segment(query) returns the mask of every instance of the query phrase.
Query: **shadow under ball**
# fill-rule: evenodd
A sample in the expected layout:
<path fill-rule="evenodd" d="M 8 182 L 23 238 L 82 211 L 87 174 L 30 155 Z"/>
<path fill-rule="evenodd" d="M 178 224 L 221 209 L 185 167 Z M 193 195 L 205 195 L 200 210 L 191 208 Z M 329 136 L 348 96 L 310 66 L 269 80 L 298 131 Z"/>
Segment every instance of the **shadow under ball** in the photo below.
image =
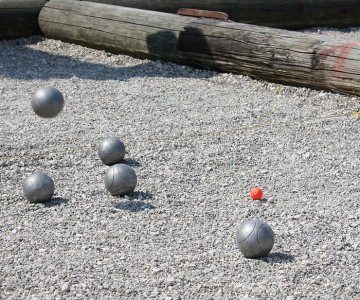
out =
<path fill-rule="evenodd" d="M 98 155 L 101 160 L 104 164 L 109 166 L 120 163 L 122 162 L 125 156 L 125 146 L 123 142 L 119 139 L 115 137 L 110 137 L 102 141 L 98 148 Z"/>
<path fill-rule="evenodd" d="M 137 182 L 137 177 L 135 172 L 132 168 L 127 165 L 123 164 L 116 164 L 109 167 L 106 173 L 104 178 L 105 184 L 106 189 L 114 196 L 123 196 L 129 194 L 133 192 L 136 186 Z"/>
<path fill-rule="evenodd" d="M 64 99 L 62 93 L 58 90 L 52 87 L 43 87 L 32 94 L 31 104 L 34 111 L 37 115 L 43 118 L 52 118 L 58 115 L 62 111 L 64 104 Z"/>
<path fill-rule="evenodd" d="M 268 224 L 261 220 L 256 219 L 246 222 L 238 228 L 236 238 L 238 247 L 246 258 L 258 258 L 266 256 L 272 249 L 274 244 L 274 232 Z"/>
<path fill-rule="evenodd" d="M 51 177 L 44 173 L 36 173 L 29 176 L 25 181 L 23 185 L 23 191 L 25 196 L 29 202 L 33 203 L 44 202 L 49 201 L 54 194 L 55 188 L 54 182 Z"/>

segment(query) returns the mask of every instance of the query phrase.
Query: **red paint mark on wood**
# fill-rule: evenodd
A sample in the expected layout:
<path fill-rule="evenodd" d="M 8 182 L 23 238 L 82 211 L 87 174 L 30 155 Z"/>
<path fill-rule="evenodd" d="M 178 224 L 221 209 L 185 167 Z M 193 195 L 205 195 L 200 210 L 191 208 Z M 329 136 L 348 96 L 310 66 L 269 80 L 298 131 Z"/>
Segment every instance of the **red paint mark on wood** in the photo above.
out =
<path fill-rule="evenodd" d="M 333 69 L 334 72 L 339 73 L 343 73 L 344 69 L 344 65 L 345 61 L 348 57 L 348 56 L 351 51 L 355 46 L 359 46 L 360 44 L 359 42 L 351 42 L 353 43 L 349 43 L 337 45 L 328 49 L 323 50 L 319 52 L 319 60 L 325 61 L 331 54 L 333 55 L 337 55 Z"/>

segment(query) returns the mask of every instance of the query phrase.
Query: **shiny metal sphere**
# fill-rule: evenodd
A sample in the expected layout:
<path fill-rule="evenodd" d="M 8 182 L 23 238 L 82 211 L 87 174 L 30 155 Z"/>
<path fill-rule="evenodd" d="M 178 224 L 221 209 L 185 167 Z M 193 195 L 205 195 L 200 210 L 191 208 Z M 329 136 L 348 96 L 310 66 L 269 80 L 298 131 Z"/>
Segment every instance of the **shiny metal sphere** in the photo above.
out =
<path fill-rule="evenodd" d="M 102 162 L 106 165 L 113 165 L 122 162 L 125 156 L 125 146 L 123 142 L 119 139 L 115 137 L 110 137 L 102 141 L 98 148 L 98 155 Z"/>
<path fill-rule="evenodd" d="M 54 181 L 47 175 L 43 173 L 35 173 L 28 177 L 25 181 L 23 185 L 23 191 L 26 198 L 32 203 L 45 202 L 50 200 L 54 193 L 55 189 Z"/>
<path fill-rule="evenodd" d="M 62 110 L 64 105 L 64 100 L 63 96 L 60 91 L 52 87 L 43 87 L 32 94 L 31 104 L 34 111 L 37 115 L 43 118 L 52 118 L 59 114 Z"/>
<path fill-rule="evenodd" d="M 109 167 L 106 173 L 104 178 L 106 189 L 114 196 L 121 196 L 132 193 L 136 187 L 137 181 L 137 177 L 135 172 L 132 168 L 127 165 L 123 164 L 116 164 Z"/>
<path fill-rule="evenodd" d="M 237 234 L 236 238 L 238 247 L 246 258 L 259 258 L 265 256 L 272 250 L 274 243 L 274 233 L 270 226 L 261 220 L 252 220 L 246 222 L 237 230 Z"/>

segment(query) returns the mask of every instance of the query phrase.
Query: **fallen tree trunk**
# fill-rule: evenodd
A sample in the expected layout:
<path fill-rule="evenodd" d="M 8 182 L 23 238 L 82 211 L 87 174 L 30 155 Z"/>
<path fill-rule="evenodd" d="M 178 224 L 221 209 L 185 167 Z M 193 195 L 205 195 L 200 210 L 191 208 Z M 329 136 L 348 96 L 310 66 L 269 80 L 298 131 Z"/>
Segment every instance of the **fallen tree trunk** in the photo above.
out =
<path fill-rule="evenodd" d="M 299 28 L 307 28 L 316 26 L 339 27 L 357 26 L 360 25 L 360 0 L 89 0 L 95 2 L 156 11 L 175 13 L 181 8 L 191 8 L 224 12 L 228 14 L 230 20 L 245 23 L 280 28 L 292 29 Z"/>
<path fill-rule="evenodd" d="M 159 58 L 165 60 L 189 64 L 221 71 L 247 75 L 275 82 L 360 95 L 360 43 L 356 42 L 351 43 L 322 38 L 307 34 L 238 23 L 189 17 L 102 4 L 70 0 L 52 0 L 45 5 L 40 14 L 39 22 L 45 36 L 87 45 L 92 47 L 106 49 L 114 52 L 155 59 Z"/>
<path fill-rule="evenodd" d="M 0 39 L 9 38 L 15 38 L 28 36 L 41 32 L 38 24 L 38 16 L 41 9 L 48 0 L 0 0 Z"/>

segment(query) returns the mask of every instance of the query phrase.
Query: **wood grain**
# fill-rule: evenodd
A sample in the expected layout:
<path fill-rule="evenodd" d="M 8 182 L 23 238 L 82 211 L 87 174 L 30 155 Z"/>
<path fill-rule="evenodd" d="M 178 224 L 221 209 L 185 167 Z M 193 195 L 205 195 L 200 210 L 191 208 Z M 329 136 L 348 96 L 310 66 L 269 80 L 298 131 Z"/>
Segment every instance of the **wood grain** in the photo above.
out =
<path fill-rule="evenodd" d="M 222 71 L 248 75 L 252 77 L 263 79 L 273 82 L 278 82 L 290 85 L 302 86 L 339 92 L 360 95 L 360 43 L 319 37 L 308 34 L 239 23 L 228 22 L 199 19 L 187 25 L 180 35 L 178 50 L 181 58 L 201 67 Z"/>
<path fill-rule="evenodd" d="M 52 38 L 70 41 L 100 49 L 105 49 L 112 52 L 128 54 L 134 56 L 143 58 L 160 59 L 171 61 L 178 61 L 177 49 L 178 37 L 180 32 L 184 26 L 196 18 L 181 16 L 157 12 L 102 4 L 70 0 L 54 0 L 47 3 L 40 13 L 39 20 L 40 27 L 46 36 Z"/>

